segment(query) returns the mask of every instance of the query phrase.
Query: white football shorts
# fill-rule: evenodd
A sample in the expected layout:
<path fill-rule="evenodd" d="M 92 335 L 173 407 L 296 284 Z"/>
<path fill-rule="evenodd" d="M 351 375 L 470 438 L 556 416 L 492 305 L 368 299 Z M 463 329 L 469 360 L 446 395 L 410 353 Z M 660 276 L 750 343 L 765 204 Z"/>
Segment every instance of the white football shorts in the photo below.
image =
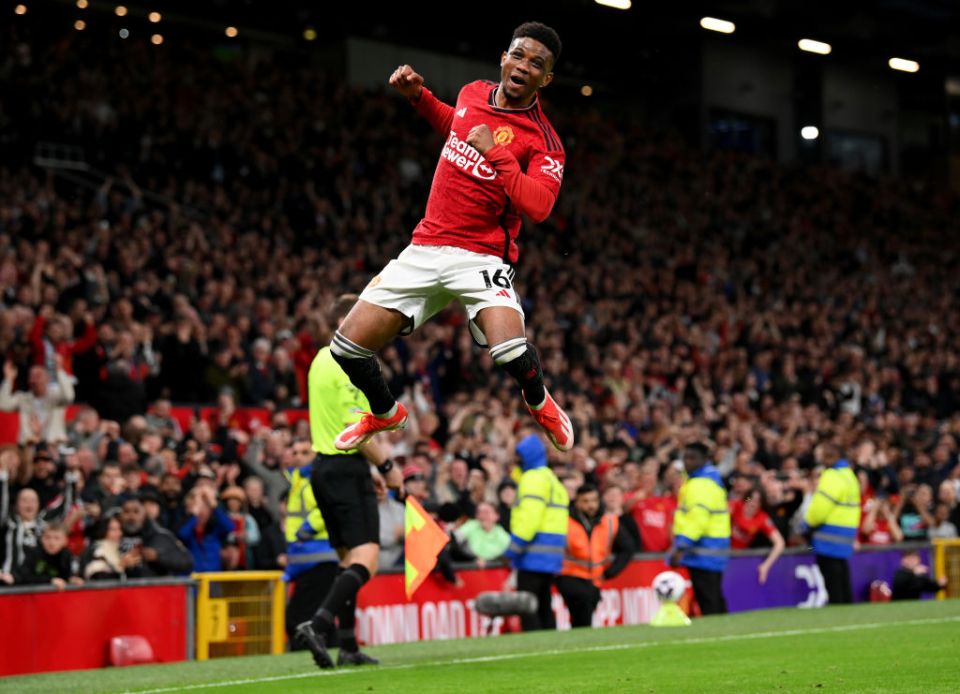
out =
<path fill-rule="evenodd" d="M 472 336 L 481 345 L 486 346 L 486 339 L 474 322 L 477 315 L 484 308 L 496 306 L 508 307 L 524 315 L 519 299 L 513 286 L 514 269 L 496 256 L 478 253 L 456 247 L 409 245 L 376 276 L 369 283 L 359 297 L 363 301 L 397 311 L 412 319 L 412 325 L 402 333 L 407 335 L 442 310 L 455 298 L 466 308 Z"/>

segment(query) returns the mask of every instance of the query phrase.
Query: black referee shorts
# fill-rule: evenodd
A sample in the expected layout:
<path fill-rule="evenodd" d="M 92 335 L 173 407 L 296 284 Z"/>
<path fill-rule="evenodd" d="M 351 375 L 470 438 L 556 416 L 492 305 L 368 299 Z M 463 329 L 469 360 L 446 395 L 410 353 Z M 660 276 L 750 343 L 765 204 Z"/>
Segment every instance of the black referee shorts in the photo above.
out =
<path fill-rule="evenodd" d="M 333 547 L 350 549 L 368 543 L 379 543 L 379 512 L 368 461 L 360 454 L 328 455 L 320 454 L 314 459 L 310 482 L 319 508 L 323 516 Z"/>

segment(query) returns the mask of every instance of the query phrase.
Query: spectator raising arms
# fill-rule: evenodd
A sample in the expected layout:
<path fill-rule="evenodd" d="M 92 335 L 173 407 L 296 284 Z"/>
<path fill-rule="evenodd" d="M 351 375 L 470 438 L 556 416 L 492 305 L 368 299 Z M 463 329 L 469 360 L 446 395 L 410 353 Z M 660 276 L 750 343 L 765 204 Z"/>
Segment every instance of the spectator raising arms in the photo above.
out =
<path fill-rule="evenodd" d="M 74 390 L 70 379 L 62 367 L 63 359 L 58 353 L 53 357 L 56 368 L 56 387 L 51 387 L 48 371 L 42 366 L 30 366 L 27 391 L 13 391 L 18 372 L 16 365 L 10 361 L 4 362 L 4 375 L 0 390 L 0 410 L 18 412 L 20 417 L 19 441 L 21 445 L 32 444 L 42 441 L 50 443 L 66 442 L 67 438 L 65 419 L 65 407 L 74 401 Z"/>
<path fill-rule="evenodd" d="M 73 375 L 72 360 L 74 354 L 86 352 L 95 346 L 97 336 L 94 315 L 88 311 L 83 312 L 83 333 L 78 339 L 70 339 L 72 325 L 68 316 L 56 316 L 53 308 L 48 304 L 41 307 L 32 326 L 29 337 L 33 353 L 33 363 L 45 368 L 50 378 L 57 379 L 57 372 L 61 367 L 69 375 Z M 59 356 L 60 360 L 55 359 Z"/>
<path fill-rule="evenodd" d="M 185 545 L 193 557 L 193 570 L 198 572 L 221 571 L 223 566 L 222 553 L 224 548 L 230 540 L 234 531 L 234 524 L 230 517 L 218 506 L 215 488 L 208 484 L 199 484 L 187 493 L 185 504 L 187 519 L 177 532 L 177 536 Z"/>
<path fill-rule="evenodd" d="M 39 517 L 40 510 L 39 499 L 36 492 L 31 489 L 22 489 L 17 496 L 13 515 L 6 522 L 2 535 L 3 541 L 0 547 L 0 582 L 13 583 L 13 573 L 24 561 L 28 552 L 38 547 L 42 529 L 42 521 Z"/>

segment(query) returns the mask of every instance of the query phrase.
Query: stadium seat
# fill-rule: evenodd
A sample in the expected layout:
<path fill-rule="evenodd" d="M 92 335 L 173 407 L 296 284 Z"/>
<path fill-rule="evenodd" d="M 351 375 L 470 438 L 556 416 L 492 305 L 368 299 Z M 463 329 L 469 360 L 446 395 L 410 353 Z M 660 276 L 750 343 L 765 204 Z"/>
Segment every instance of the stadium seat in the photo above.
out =
<path fill-rule="evenodd" d="M 111 665 L 119 667 L 157 662 L 151 644 L 142 636 L 136 635 L 114 636 L 110 641 L 109 654 L 109 661 Z"/>

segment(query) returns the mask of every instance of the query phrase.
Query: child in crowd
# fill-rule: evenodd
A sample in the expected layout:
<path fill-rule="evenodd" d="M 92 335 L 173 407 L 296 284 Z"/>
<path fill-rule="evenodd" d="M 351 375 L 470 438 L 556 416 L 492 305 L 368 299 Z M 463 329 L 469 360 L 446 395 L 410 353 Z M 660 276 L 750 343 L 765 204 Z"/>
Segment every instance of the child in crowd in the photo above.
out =
<path fill-rule="evenodd" d="M 61 590 L 69 583 L 82 583 L 81 579 L 74 577 L 73 557 L 67 546 L 67 533 L 63 524 L 58 522 L 46 523 L 43 529 L 39 546 L 29 548 L 25 553 L 24 560 L 13 572 L 14 583 L 22 585 L 50 583 Z"/>

